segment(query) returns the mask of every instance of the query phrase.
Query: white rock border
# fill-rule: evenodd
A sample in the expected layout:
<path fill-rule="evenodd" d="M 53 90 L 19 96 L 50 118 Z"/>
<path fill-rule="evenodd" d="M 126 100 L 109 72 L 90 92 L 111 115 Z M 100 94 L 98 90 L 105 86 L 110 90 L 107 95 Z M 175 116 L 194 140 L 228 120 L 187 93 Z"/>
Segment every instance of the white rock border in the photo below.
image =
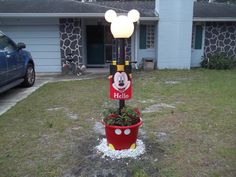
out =
<path fill-rule="evenodd" d="M 107 141 L 106 138 L 103 138 L 100 142 L 100 144 L 99 145 L 95 147 L 97 151 L 98 152 L 102 152 L 103 154 L 102 158 L 109 157 L 114 160 L 116 159 L 127 158 L 132 158 L 137 159 L 137 157 L 145 153 L 146 152 L 145 147 L 145 145 L 142 140 L 137 139 L 136 145 L 138 146 L 134 149 L 120 150 L 114 150 L 110 149 L 107 145 Z"/>

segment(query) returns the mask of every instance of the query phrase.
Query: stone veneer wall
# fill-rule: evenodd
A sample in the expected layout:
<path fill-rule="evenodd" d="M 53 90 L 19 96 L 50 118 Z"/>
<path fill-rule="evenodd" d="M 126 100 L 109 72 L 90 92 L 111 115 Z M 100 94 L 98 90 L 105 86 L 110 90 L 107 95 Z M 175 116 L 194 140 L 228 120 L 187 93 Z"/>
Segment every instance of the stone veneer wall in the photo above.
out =
<path fill-rule="evenodd" d="M 205 41 L 204 54 L 205 56 L 209 56 L 215 53 L 219 53 L 223 52 L 227 54 L 228 56 L 232 56 L 236 57 L 236 23 L 226 22 L 210 22 L 206 24 L 205 33 Z"/>
<path fill-rule="evenodd" d="M 82 59 L 83 59 L 82 54 L 82 36 L 81 21 L 80 19 L 68 18 L 62 18 L 64 19 L 60 19 L 60 46 L 62 63 L 68 55 L 70 53 L 72 54 L 72 58 L 75 59 L 80 60 L 78 61 L 83 62 Z M 126 60 L 131 60 L 131 38 L 126 40 Z M 113 40 L 112 47 L 112 59 L 116 58 L 115 40 Z"/>
<path fill-rule="evenodd" d="M 60 44 L 61 56 L 62 62 L 67 58 L 70 53 L 72 54 L 72 58 L 82 62 L 82 38 L 81 21 L 80 19 L 68 18 L 62 18 L 64 19 L 60 19 Z"/>

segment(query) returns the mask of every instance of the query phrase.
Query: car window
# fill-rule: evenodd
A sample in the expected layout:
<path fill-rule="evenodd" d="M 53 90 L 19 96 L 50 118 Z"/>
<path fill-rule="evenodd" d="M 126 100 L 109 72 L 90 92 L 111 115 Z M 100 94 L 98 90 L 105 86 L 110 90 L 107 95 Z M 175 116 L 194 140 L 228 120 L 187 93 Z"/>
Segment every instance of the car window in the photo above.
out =
<path fill-rule="evenodd" d="M 1 41 L 3 37 L 3 34 L 0 33 L 0 51 L 1 53 L 4 49 L 3 45 Z"/>
<path fill-rule="evenodd" d="M 16 44 L 10 39 L 6 36 L 2 35 L 0 35 L 0 51 L 6 51 L 10 53 L 17 50 Z"/>

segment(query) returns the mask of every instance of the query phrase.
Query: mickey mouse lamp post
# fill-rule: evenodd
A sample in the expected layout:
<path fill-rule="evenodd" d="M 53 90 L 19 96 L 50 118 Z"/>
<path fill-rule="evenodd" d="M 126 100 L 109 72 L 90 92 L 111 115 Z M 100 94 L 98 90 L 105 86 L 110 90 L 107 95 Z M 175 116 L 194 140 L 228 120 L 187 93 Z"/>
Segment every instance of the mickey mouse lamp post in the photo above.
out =
<path fill-rule="evenodd" d="M 116 12 L 113 10 L 108 10 L 105 14 L 105 18 L 107 22 L 111 23 L 110 29 L 113 36 L 116 40 L 117 59 L 112 61 L 111 60 L 110 71 L 110 98 L 113 99 L 119 100 L 119 113 L 124 108 L 125 104 L 125 100 L 127 100 L 131 98 L 132 94 L 132 83 L 131 66 L 131 62 L 127 60 L 125 60 L 125 39 L 130 38 L 133 33 L 134 29 L 134 25 L 133 23 L 138 21 L 140 17 L 140 15 L 138 11 L 133 9 L 133 10 L 129 11 L 127 16 L 123 15 L 121 15 L 117 16 Z"/>
<path fill-rule="evenodd" d="M 110 83 L 110 99 L 119 100 L 119 110 L 114 112 L 110 112 L 108 116 L 103 119 L 103 123 L 105 126 L 105 131 L 107 139 L 107 144 L 110 149 L 116 150 L 131 149 L 135 149 L 139 126 L 143 125 L 140 116 L 140 111 L 136 108 L 125 107 L 125 100 L 131 99 L 132 95 L 132 84 L 131 63 L 135 63 L 125 59 L 125 39 L 130 38 L 133 33 L 134 29 L 134 22 L 138 22 L 140 15 L 137 10 L 133 10 L 129 11 L 127 16 L 125 15 L 120 15 L 118 16 L 114 10 L 108 10 L 105 14 L 105 18 L 107 22 L 111 23 L 110 29 L 113 36 L 116 40 L 116 58 L 111 61 L 109 61 L 110 65 L 110 77 L 109 75 Z"/>

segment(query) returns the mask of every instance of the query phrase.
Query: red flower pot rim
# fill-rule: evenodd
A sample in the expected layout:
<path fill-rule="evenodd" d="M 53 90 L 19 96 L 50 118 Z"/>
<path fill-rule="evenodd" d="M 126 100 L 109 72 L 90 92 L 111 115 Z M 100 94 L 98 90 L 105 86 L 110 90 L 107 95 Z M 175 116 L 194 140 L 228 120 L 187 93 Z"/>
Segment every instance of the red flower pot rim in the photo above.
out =
<path fill-rule="evenodd" d="M 139 117 L 140 121 L 136 124 L 128 126 L 117 126 L 106 124 L 104 121 L 104 119 L 107 119 L 105 118 L 103 119 L 102 120 L 102 124 L 105 126 L 116 129 L 128 129 L 133 128 L 139 126 L 143 125 L 142 124 L 142 119 L 140 118 Z"/>

